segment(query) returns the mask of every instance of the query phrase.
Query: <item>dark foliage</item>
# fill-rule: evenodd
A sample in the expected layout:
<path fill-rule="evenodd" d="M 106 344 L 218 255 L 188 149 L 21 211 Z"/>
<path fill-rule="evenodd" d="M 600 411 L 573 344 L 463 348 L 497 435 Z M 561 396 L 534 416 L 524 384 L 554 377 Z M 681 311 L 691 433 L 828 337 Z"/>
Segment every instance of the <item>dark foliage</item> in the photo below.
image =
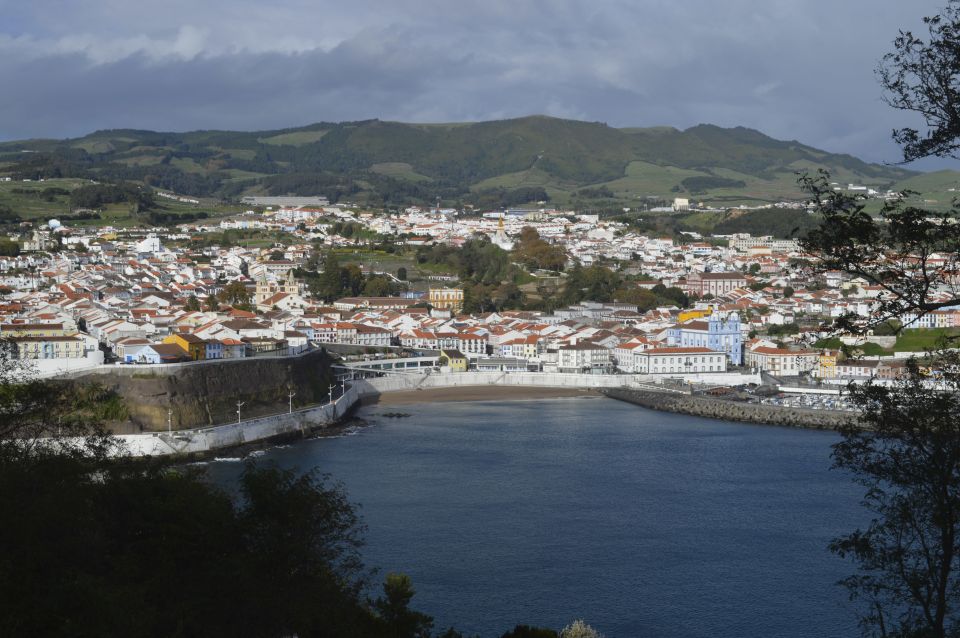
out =
<path fill-rule="evenodd" d="M 741 180 L 736 180 L 713 176 L 694 176 L 682 179 L 681 184 L 685 189 L 694 194 L 702 193 L 712 189 L 729 188 L 742 188 L 746 187 L 746 183 Z"/>
<path fill-rule="evenodd" d="M 719 234 L 750 233 L 754 235 L 771 235 L 775 237 L 784 239 L 801 237 L 811 230 L 817 227 L 817 218 L 804 212 L 791 211 L 775 209 L 754 210 L 725 218 L 714 227 L 712 233 Z"/>
<path fill-rule="evenodd" d="M 865 635 L 920 638 L 956 636 L 960 630 L 960 579 L 957 572 L 960 548 L 960 384 L 956 373 L 958 362 L 953 352 L 924 363 L 910 362 L 909 376 L 895 387 L 855 386 L 850 393 L 862 414 L 841 429 L 843 440 L 834 446 L 833 456 L 836 467 L 848 471 L 867 489 L 863 503 L 873 517 L 866 527 L 832 541 L 831 550 L 858 563 L 859 573 L 842 581 L 854 600 L 861 602 L 861 620 Z"/>
<path fill-rule="evenodd" d="M 960 254 L 960 224 L 953 224 L 948 213 L 939 213 L 907 205 L 900 200 L 887 203 L 878 218 L 865 213 L 862 199 L 831 190 L 827 174 L 801 179 L 814 198 L 820 215 L 820 225 L 800 240 L 804 249 L 821 257 L 820 268 L 824 270 L 838 270 L 861 277 L 882 289 L 886 295 L 879 299 L 872 316 L 865 318 L 854 316 L 842 317 L 836 326 L 841 329 L 861 333 L 875 325 L 907 315 L 921 316 L 935 310 L 960 303 L 960 295 L 950 293 L 945 299 L 937 295 L 954 276 L 953 261 L 937 259 L 937 254 L 953 256 Z"/>
<path fill-rule="evenodd" d="M 421 638 L 431 623 L 430 617 L 408 609 L 413 592 L 409 579 L 398 574 L 384 584 L 385 598 L 372 605 L 365 596 L 371 575 L 359 559 L 364 527 L 341 487 L 317 473 L 298 474 L 271 466 L 246 465 L 233 496 L 208 483 L 201 470 L 151 461 L 138 461 L 114 454 L 120 448 L 96 428 L 113 399 L 103 388 L 33 380 L 6 347 L 0 349 L 0 508 L 11 513 L 0 527 L 0 543 L 6 549 L 0 563 L 0 636 L 118 636 L 131 637 L 196 636 Z"/>
<path fill-rule="evenodd" d="M 893 131 L 894 140 L 903 147 L 904 162 L 930 156 L 955 157 L 960 145 L 960 109 L 960 82 L 960 2 L 950 0 L 941 14 L 923 18 L 928 30 L 927 38 L 902 30 L 894 42 L 894 50 L 885 56 L 877 71 L 882 85 L 886 92 L 885 101 L 893 107 L 919 115 L 928 130 L 922 131 L 909 127 Z"/>
<path fill-rule="evenodd" d="M 557 638 L 557 632 L 551 629 L 535 627 L 527 625 L 517 625 L 514 629 L 503 634 L 500 638 Z"/>
<path fill-rule="evenodd" d="M 111 203 L 128 203 L 138 206 L 142 210 L 147 210 L 154 205 L 153 195 L 150 190 L 129 182 L 122 182 L 115 184 L 93 184 L 81 186 L 70 193 L 70 208 L 82 208 L 95 209 Z"/>

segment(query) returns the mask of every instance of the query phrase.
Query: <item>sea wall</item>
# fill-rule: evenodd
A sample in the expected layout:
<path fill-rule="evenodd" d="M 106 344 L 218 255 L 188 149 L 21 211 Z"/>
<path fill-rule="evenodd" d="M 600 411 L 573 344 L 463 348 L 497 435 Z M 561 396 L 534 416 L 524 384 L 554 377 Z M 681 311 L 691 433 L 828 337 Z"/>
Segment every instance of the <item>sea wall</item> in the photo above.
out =
<path fill-rule="evenodd" d="M 72 375 L 75 382 L 100 384 L 122 397 L 129 413 L 127 421 L 108 424 L 112 431 L 122 434 L 168 430 L 168 409 L 174 430 L 201 427 L 230 422 L 237 419 L 237 400 L 242 401 L 241 415 L 245 418 L 277 413 L 288 407 L 289 393 L 294 392 L 293 405 L 318 404 L 326 399 L 331 378 L 330 359 L 324 350 L 315 350 L 298 356 L 233 360 L 169 366 L 117 366 L 112 370 L 100 370 L 93 374 Z"/>
<path fill-rule="evenodd" d="M 206 428 L 146 434 L 117 435 L 116 439 L 121 445 L 119 452 L 138 457 L 151 456 L 178 456 L 200 455 L 224 449 L 290 436 L 302 436 L 315 429 L 325 427 L 335 423 L 348 413 L 358 400 L 356 389 L 350 388 L 344 395 L 331 403 L 274 415 Z"/>
<path fill-rule="evenodd" d="M 656 410 L 724 420 L 805 428 L 826 429 L 834 429 L 844 422 L 856 417 L 848 412 L 832 411 L 749 403 L 682 394 L 671 394 L 623 388 L 615 388 L 602 391 L 606 396 Z"/>
<path fill-rule="evenodd" d="M 506 386 L 575 388 L 588 389 L 618 388 L 628 386 L 655 388 L 658 378 L 638 375 L 606 375 L 524 372 L 464 372 L 462 373 L 400 374 L 354 381 L 359 391 L 361 399 L 369 399 L 385 392 L 434 388 L 493 385 Z M 757 375 L 726 374 L 722 375 L 707 375 L 697 381 L 704 383 L 720 383 L 734 385 L 759 382 Z"/>

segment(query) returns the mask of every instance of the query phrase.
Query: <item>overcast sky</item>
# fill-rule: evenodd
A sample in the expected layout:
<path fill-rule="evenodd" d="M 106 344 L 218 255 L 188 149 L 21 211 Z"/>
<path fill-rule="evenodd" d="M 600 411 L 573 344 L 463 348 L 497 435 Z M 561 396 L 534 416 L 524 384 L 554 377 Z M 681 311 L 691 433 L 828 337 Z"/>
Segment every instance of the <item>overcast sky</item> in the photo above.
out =
<path fill-rule="evenodd" d="M 481 0 L 352 0 L 344 3 L 313 0 L 27 0 L 0 0 L 0 139 L 79 136 L 103 128 L 137 128 L 178 131 L 209 128 L 249 130 L 298 126 L 314 122 L 375 118 L 417 122 L 484 120 L 538 114 L 605 122 L 613 126 L 669 125 L 684 128 L 700 123 L 751 127 L 780 139 L 794 139 L 835 152 L 848 152 L 872 161 L 897 161 L 897 148 L 890 140 L 890 129 L 919 122 L 882 104 L 874 69 L 900 29 L 922 29 L 921 16 L 937 13 L 946 0 Z"/>

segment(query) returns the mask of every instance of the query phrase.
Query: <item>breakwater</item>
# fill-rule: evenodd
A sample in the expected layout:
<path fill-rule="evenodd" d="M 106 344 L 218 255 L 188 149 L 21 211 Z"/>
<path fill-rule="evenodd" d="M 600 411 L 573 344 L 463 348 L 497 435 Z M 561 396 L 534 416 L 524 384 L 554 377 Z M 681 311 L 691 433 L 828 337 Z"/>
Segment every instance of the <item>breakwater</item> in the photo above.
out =
<path fill-rule="evenodd" d="M 623 388 L 608 388 L 601 391 L 605 396 L 655 410 L 730 421 L 819 429 L 835 429 L 842 423 L 856 417 L 851 413 L 845 412 L 758 404 L 677 393 L 672 394 Z"/>

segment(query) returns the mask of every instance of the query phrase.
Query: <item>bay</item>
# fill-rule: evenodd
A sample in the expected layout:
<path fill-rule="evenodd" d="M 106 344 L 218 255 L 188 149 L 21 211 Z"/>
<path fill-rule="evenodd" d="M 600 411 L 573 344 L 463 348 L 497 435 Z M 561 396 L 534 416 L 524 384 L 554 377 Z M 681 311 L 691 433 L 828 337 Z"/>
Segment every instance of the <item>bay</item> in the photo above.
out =
<path fill-rule="evenodd" d="M 323 437 L 265 451 L 257 460 L 303 470 L 318 469 L 341 481 L 369 527 L 364 555 L 367 565 L 411 575 L 417 592 L 412 606 L 435 617 L 436 627 L 454 626 L 465 633 L 495 638 L 519 622 L 559 628 L 580 617 L 610 638 L 653 637 L 792 637 L 858 635 L 854 611 L 836 581 L 851 572 L 852 566 L 828 553 L 827 542 L 868 519 L 858 503 L 862 492 L 847 476 L 830 468 L 830 445 L 839 439 L 835 433 L 734 423 L 656 412 L 601 397 L 500 402 L 421 403 L 400 407 L 410 418 L 394 419 L 378 416 L 393 409 L 371 405 L 358 413 L 370 424 L 337 437 Z M 242 468 L 237 463 L 210 463 L 210 479 L 229 487 Z"/>

